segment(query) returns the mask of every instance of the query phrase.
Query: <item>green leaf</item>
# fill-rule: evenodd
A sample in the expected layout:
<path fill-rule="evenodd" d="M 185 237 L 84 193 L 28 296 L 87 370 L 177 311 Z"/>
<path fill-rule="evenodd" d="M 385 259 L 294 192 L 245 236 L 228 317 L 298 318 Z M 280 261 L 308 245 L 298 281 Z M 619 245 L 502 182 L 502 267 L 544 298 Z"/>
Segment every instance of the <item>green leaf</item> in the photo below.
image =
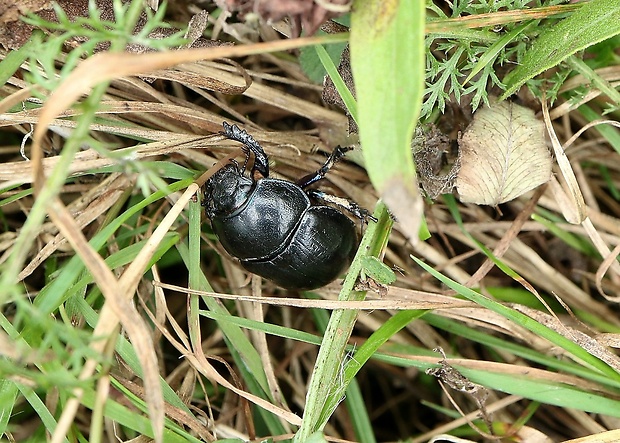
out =
<path fill-rule="evenodd" d="M 348 112 L 357 123 L 357 105 L 354 97 L 342 78 L 337 68 L 324 46 L 315 44 L 314 49 L 325 70 L 330 77 L 335 87 L 343 101 L 346 107 Z M 329 47 L 333 45 L 328 45 Z"/>
<path fill-rule="evenodd" d="M 370 277 L 379 283 L 386 285 L 393 284 L 396 280 L 396 276 L 390 267 L 385 264 L 378 258 L 374 256 L 367 256 L 362 258 L 362 273 Z"/>
<path fill-rule="evenodd" d="M 528 28 L 539 21 L 531 21 L 515 28 L 493 44 L 479 59 L 474 67 L 462 84 L 464 86 L 488 65 L 493 63 L 498 55 L 507 45 L 516 40 L 518 36 Z"/>
<path fill-rule="evenodd" d="M 304 47 L 300 49 L 299 63 L 302 69 L 308 78 L 315 83 L 321 84 L 327 72 L 321 59 L 313 47 Z M 337 43 L 323 47 L 332 64 L 338 64 L 343 51 L 346 46 L 346 43 Z"/>
<path fill-rule="evenodd" d="M 10 77 L 17 71 L 21 65 L 29 56 L 33 46 L 32 40 L 30 40 L 18 50 L 9 51 L 0 64 L 0 84 L 5 84 Z"/>
<path fill-rule="evenodd" d="M 422 201 L 419 192 L 410 145 L 413 131 L 419 117 L 424 87 L 425 69 L 424 27 L 425 15 L 425 3 L 415 0 L 364 1 L 358 0 L 354 3 L 350 36 L 351 63 L 357 97 L 359 134 L 369 178 L 400 223 L 408 238 L 416 238 L 421 221 Z"/>
<path fill-rule="evenodd" d="M 520 86 L 540 73 L 557 65 L 569 56 L 587 47 L 612 37 L 620 33 L 620 8 L 617 0 L 593 0 L 586 3 L 576 12 L 556 25 L 549 27 L 534 43 L 531 48 L 525 55 L 520 65 L 505 77 L 504 83 L 508 87 L 500 99 L 504 99 L 515 92 Z"/>

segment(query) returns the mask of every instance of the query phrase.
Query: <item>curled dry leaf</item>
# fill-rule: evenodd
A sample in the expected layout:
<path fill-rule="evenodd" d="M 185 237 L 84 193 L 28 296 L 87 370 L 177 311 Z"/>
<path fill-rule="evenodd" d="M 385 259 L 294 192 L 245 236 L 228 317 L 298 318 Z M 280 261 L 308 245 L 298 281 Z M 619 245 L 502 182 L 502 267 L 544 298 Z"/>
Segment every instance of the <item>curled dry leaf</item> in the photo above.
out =
<path fill-rule="evenodd" d="M 549 151 L 545 143 L 543 122 L 536 119 L 532 110 L 509 102 L 500 102 L 479 110 L 475 115 L 472 122 L 459 141 L 461 165 L 456 181 L 456 186 L 462 202 L 491 205 L 495 206 L 514 199 L 548 181 L 551 176 L 552 162 Z"/>

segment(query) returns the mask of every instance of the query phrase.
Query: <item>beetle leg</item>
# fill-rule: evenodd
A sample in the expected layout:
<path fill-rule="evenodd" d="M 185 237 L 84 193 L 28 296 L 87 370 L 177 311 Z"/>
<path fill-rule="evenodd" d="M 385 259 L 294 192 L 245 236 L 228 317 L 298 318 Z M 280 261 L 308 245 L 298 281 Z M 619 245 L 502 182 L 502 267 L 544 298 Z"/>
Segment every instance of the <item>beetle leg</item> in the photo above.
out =
<path fill-rule="evenodd" d="M 338 161 L 344 156 L 346 152 L 347 152 L 353 149 L 350 147 L 346 147 L 336 146 L 336 147 L 321 168 L 316 171 L 301 178 L 295 183 L 303 189 L 320 180 L 324 178 L 325 176 L 334 165 Z"/>
<path fill-rule="evenodd" d="M 374 221 L 375 223 L 379 221 L 367 210 L 361 207 L 354 201 L 332 195 L 319 190 L 312 189 L 305 192 L 309 195 L 309 197 L 337 206 L 347 211 L 357 218 L 366 223 L 370 220 Z"/>
<path fill-rule="evenodd" d="M 244 130 L 240 129 L 237 125 L 231 125 L 227 122 L 223 122 L 224 131 L 223 135 L 231 140 L 240 142 L 244 145 L 244 149 L 247 153 L 252 152 L 255 158 L 252 172 L 257 171 L 264 177 L 269 177 L 269 165 L 268 158 L 261 145 L 251 136 Z M 244 168 L 247 164 L 248 158 L 244 164 Z"/>

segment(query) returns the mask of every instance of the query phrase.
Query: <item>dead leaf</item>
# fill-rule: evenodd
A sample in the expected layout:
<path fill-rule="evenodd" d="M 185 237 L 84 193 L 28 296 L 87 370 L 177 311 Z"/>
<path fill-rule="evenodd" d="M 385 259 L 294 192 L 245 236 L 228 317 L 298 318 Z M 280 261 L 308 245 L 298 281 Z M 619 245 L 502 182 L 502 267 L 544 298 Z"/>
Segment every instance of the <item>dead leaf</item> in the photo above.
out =
<path fill-rule="evenodd" d="M 431 125 L 423 130 L 421 126 L 417 126 L 411 145 L 417 172 L 420 183 L 427 196 L 432 199 L 436 199 L 439 195 L 452 192 L 455 185 L 456 178 L 460 169 L 460 156 L 450 162 L 444 162 L 444 158 L 450 157 L 451 151 L 449 138 L 438 130 L 434 125 Z"/>
<path fill-rule="evenodd" d="M 223 9 L 231 12 L 236 10 L 243 17 L 247 14 L 256 14 L 268 22 L 274 22 L 288 16 L 292 26 L 292 34 L 298 37 L 303 29 L 307 35 L 312 35 L 326 21 L 331 18 L 336 17 L 349 11 L 351 4 L 350 0 L 331 0 L 325 1 L 309 0 L 216 0 L 216 4 Z"/>
<path fill-rule="evenodd" d="M 336 88 L 330 76 L 326 75 L 324 81 L 324 88 L 322 94 L 323 100 L 328 104 L 334 105 L 344 110 L 348 118 L 349 125 L 348 130 L 349 134 L 355 134 L 359 133 L 357 124 L 348 109 Z M 350 50 L 348 44 L 342 53 L 339 65 L 337 70 L 345 84 L 354 97 L 356 93 L 350 61 Z M 345 32 L 346 28 L 342 29 L 338 29 L 338 32 Z"/>
<path fill-rule="evenodd" d="M 479 110 L 475 115 L 472 122 L 459 141 L 461 161 L 461 168 L 457 176 L 456 185 L 461 201 L 465 203 L 485 204 L 494 206 L 514 199 L 550 180 L 552 163 L 549 151 L 545 143 L 543 122 L 536 119 L 532 110 L 509 102 L 500 102 Z"/>
<path fill-rule="evenodd" d="M 579 224 L 585 221 L 587 214 L 586 204 L 573 168 L 569 159 L 565 153 L 565 149 L 570 143 L 563 147 L 554 130 L 549 114 L 546 100 L 543 96 L 542 111 L 545 126 L 551 142 L 560 173 L 557 178 L 553 177 L 551 189 L 554 196 L 560 205 L 562 213 L 568 222 L 574 224 Z"/>

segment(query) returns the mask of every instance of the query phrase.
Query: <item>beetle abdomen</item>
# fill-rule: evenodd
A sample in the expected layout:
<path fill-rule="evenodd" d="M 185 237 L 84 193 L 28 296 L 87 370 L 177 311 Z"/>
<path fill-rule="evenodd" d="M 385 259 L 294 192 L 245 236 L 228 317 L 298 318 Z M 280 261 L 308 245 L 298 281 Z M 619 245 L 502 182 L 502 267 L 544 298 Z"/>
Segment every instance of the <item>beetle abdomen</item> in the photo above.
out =
<path fill-rule="evenodd" d="M 290 182 L 271 178 L 258 180 L 255 187 L 244 204 L 231 214 L 218 214 L 212 218 L 212 226 L 221 243 L 228 253 L 240 259 L 249 259 L 260 260 L 274 255 L 289 241 L 289 237 L 299 223 L 304 213 L 310 206 L 310 202 L 306 194 L 297 186 Z"/>
<path fill-rule="evenodd" d="M 301 219 L 300 223 L 289 242 L 283 250 L 271 258 L 264 260 L 241 260 L 241 264 L 249 271 L 268 279 L 285 288 L 294 289 L 314 289 L 328 284 L 344 272 L 350 264 L 357 248 L 357 236 L 353 222 L 342 213 L 330 207 L 324 206 L 311 206 Z"/>

